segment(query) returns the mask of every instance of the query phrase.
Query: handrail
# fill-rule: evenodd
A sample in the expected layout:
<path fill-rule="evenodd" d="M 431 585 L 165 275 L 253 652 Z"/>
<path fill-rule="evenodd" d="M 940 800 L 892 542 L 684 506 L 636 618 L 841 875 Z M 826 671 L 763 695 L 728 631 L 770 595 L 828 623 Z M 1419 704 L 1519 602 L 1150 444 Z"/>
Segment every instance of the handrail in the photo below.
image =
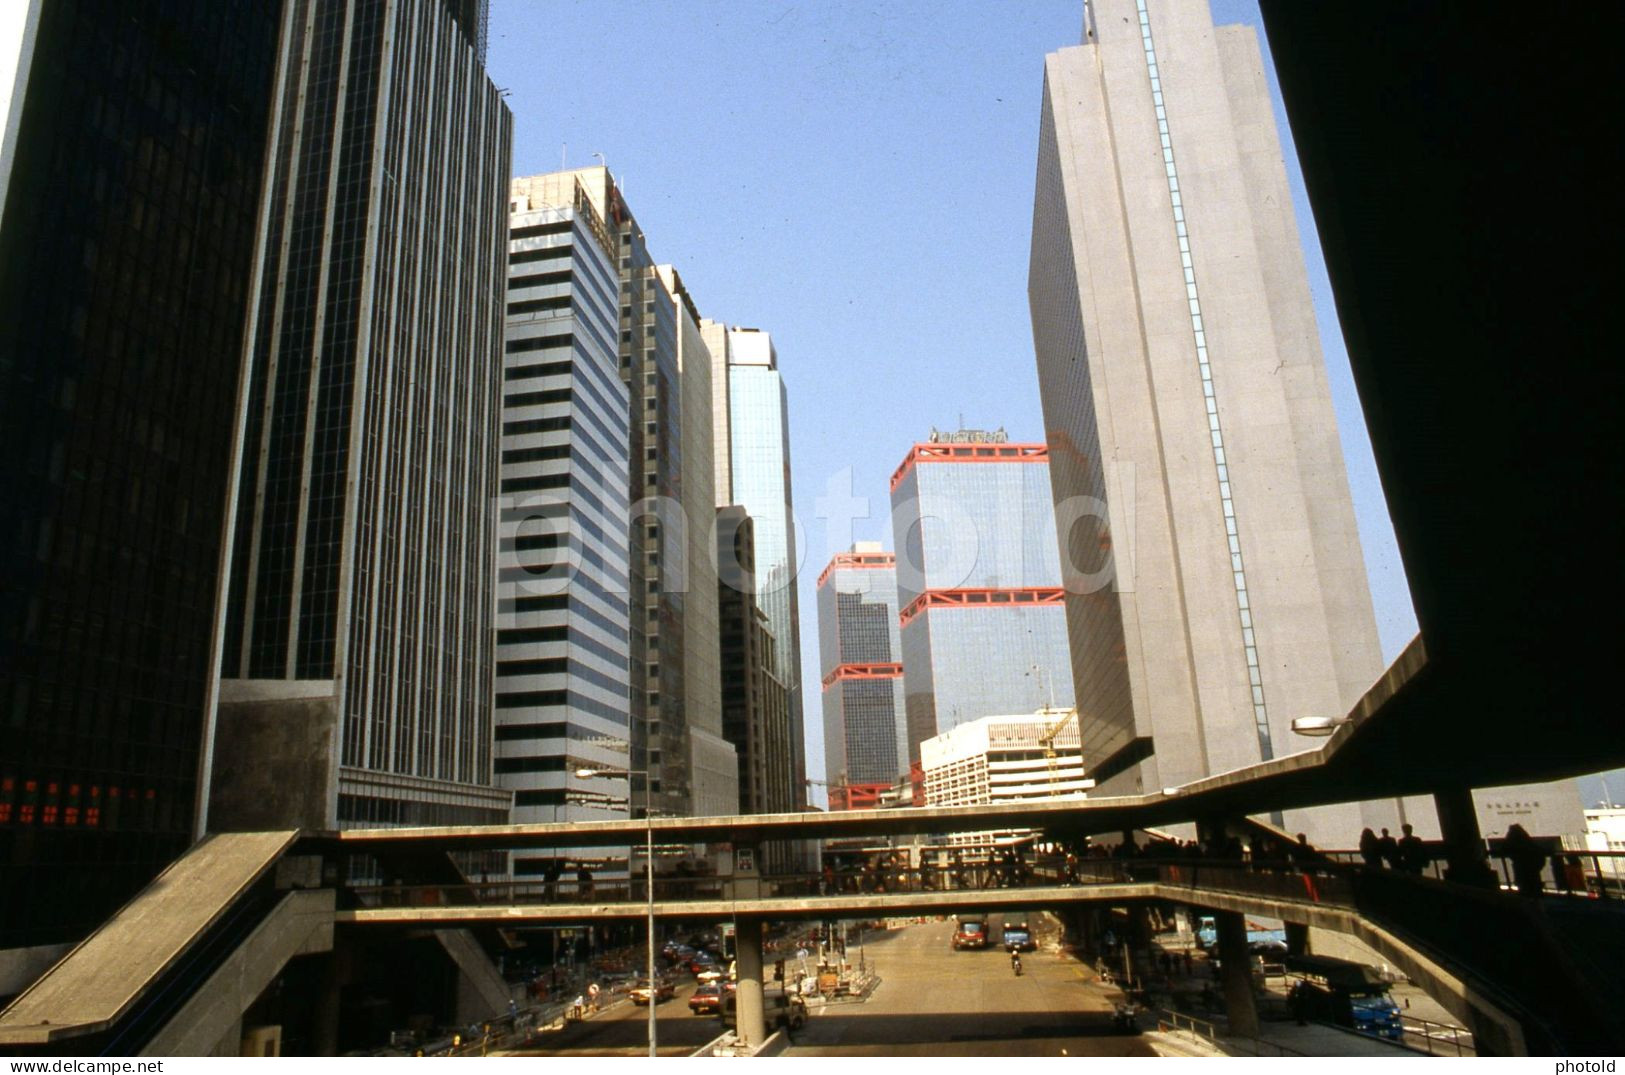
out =
<path fill-rule="evenodd" d="M 1162 1008 L 1158 1014 L 1158 1031 L 1187 1030 L 1199 1037 L 1204 1038 L 1217 1048 L 1221 1047 L 1223 1039 L 1238 1042 L 1247 1042 L 1253 1046 L 1254 1055 L 1264 1055 L 1263 1047 L 1267 1046 L 1277 1056 L 1304 1056 L 1309 1055 L 1281 1043 L 1258 1035 L 1221 1034 L 1216 1023 L 1167 1008 Z M 1181 1022 L 1188 1023 L 1188 1027 L 1181 1026 Z"/>

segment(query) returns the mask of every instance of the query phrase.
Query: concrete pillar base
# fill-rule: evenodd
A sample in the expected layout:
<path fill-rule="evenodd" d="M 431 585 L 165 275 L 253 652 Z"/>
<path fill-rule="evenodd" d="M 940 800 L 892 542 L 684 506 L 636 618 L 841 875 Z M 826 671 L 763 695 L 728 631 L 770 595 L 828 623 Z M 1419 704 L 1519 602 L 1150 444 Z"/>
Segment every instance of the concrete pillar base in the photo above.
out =
<path fill-rule="evenodd" d="M 1434 798 L 1447 858 L 1445 879 L 1452 882 L 1493 889 L 1500 885 L 1488 861 L 1487 852 L 1478 823 L 1476 809 L 1469 789 L 1464 787 L 1436 790 Z"/>
<path fill-rule="evenodd" d="M 736 945 L 737 987 L 736 992 L 736 1032 L 743 1043 L 754 1047 L 760 1047 L 766 1039 L 763 991 L 762 956 L 763 926 L 760 920 L 740 919 L 737 924 Z"/>
<path fill-rule="evenodd" d="M 1221 960 L 1222 982 L 1230 1033 L 1250 1037 L 1258 1035 L 1259 1023 L 1253 989 L 1250 957 L 1244 916 L 1239 913 L 1215 910 L 1214 915 L 1219 955 Z"/>

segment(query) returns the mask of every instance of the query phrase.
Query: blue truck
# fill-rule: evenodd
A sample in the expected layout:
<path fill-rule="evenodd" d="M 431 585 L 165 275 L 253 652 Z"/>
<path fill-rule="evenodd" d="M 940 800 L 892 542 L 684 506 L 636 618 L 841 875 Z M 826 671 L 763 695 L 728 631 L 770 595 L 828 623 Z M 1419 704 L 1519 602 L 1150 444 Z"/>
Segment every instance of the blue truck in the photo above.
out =
<path fill-rule="evenodd" d="M 1015 919 L 1006 919 L 1002 928 L 1002 939 L 1005 949 L 1010 952 L 1029 951 L 1036 951 L 1036 944 L 1028 924 L 1024 917 Z"/>
<path fill-rule="evenodd" d="M 1299 1019 L 1323 1021 L 1387 1040 L 1400 1041 L 1404 1035 L 1400 1008 L 1390 995 L 1390 983 L 1381 977 L 1373 967 L 1347 960 L 1306 954 L 1286 956 L 1286 969 L 1297 978 L 1288 995 L 1289 1006 Z"/>

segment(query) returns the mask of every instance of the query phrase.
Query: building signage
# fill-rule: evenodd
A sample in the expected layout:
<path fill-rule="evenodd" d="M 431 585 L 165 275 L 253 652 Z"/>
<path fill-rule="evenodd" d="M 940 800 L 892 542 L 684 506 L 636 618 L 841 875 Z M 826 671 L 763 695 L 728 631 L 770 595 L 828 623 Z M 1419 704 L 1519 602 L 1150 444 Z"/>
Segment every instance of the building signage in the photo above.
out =
<path fill-rule="evenodd" d="M 993 431 L 961 429 L 955 432 L 940 431 L 933 427 L 929 436 L 929 443 L 1008 443 L 1008 436 L 1003 427 Z"/>

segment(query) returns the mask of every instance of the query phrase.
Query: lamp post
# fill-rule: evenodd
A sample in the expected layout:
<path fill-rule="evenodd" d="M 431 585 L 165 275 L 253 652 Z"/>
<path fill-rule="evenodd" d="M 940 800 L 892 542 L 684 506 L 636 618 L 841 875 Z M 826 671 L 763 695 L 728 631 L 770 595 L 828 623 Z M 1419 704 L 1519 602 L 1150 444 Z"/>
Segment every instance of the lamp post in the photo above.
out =
<path fill-rule="evenodd" d="M 1327 717 L 1318 717 L 1312 716 L 1292 719 L 1291 728 L 1295 734 L 1311 737 L 1329 737 L 1350 720 L 1347 716 Z"/>
<path fill-rule="evenodd" d="M 658 1000 L 656 981 L 654 889 L 652 810 L 652 799 L 648 772 L 644 770 L 606 770 L 587 768 L 575 769 L 576 778 L 585 779 L 604 777 L 630 779 L 635 776 L 643 776 L 645 785 L 647 949 L 647 975 L 649 992 L 648 1037 L 648 1056 L 657 1057 L 657 1023 L 656 1008 Z M 628 803 L 630 814 L 631 800 L 629 787 Z"/>

